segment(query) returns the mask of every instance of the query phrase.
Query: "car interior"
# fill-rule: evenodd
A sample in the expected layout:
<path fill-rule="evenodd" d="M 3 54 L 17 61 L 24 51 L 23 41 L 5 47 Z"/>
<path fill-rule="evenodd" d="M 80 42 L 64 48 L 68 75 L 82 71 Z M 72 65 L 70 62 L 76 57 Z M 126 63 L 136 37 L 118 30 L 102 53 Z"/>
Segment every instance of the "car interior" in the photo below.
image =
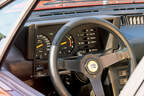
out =
<path fill-rule="evenodd" d="M 38 91 L 46 96 L 62 96 L 63 94 L 75 96 L 105 96 L 118 96 L 120 92 L 128 80 L 135 67 L 142 57 L 144 52 L 140 51 L 144 48 L 144 32 L 143 34 L 144 26 L 144 8 L 143 4 L 140 3 L 136 4 L 125 4 L 94 6 L 73 7 L 67 8 L 59 8 L 44 10 L 34 10 L 24 25 L 23 29 L 17 34 L 9 51 L 4 61 L 4 65 L 3 67 L 16 77 L 34 89 Z M 96 82 L 97 86 L 94 86 Z M 100 88 L 95 88 L 98 86 Z"/>

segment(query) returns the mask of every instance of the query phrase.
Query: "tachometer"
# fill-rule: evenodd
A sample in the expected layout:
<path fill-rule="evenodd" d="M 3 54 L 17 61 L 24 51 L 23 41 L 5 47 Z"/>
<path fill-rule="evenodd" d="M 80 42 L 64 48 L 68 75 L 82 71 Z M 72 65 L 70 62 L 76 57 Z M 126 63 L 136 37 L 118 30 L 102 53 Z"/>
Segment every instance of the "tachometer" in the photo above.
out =
<path fill-rule="evenodd" d="M 50 50 L 50 41 L 46 36 L 42 35 L 37 35 L 36 49 L 36 59 L 42 59 L 47 58 L 49 50 Z"/>
<path fill-rule="evenodd" d="M 60 49 L 59 54 L 62 55 L 60 54 L 64 55 L 67 55 L 72 54 L 72 51 L 74 47 L 74 43 L 73 38 L 71 35 L 65 35 L 65 36 L 60 44 Z"/>

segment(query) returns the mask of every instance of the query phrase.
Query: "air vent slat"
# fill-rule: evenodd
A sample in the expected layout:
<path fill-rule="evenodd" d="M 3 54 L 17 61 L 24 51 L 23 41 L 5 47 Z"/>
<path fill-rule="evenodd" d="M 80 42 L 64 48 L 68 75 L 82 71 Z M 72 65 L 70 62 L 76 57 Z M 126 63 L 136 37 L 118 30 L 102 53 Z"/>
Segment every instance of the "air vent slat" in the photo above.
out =
<path fill-rule="evenodd" d="M 87 13 L 94 12 L 98 12 L 98 10 L 79 10 L 75 11 L 69 11 L 55 12 L 44 14 L 38 16 L 43 17 L 49 16 L 60 15 L 64 15 L 66 14 L 71 15 L 75 14 L 79 13 L 77 14 L 82 13 Z"/>
<path fill-rule="evenodd" d="M 129 15 L 123 16 L 122 21 L 123 19 L 122 25 L 137 25 L 144 24 L 144 15 L 140 14 L 142 15 Z"/>

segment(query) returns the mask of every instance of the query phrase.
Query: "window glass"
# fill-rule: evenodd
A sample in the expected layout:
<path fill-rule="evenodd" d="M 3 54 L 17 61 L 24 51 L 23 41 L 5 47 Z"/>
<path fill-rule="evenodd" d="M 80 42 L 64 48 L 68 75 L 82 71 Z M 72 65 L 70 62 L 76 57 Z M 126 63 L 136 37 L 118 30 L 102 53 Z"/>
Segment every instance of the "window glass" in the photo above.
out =
<path fill-rule="evenodd" d="M 14 0 L 14 1 L 0 9 L 0 61 L 4 53 L 7 49 L 8 46 L 15 35 L 23 20 L 29 12 L 32 6 L 36 1 L 37 0 Z"/>

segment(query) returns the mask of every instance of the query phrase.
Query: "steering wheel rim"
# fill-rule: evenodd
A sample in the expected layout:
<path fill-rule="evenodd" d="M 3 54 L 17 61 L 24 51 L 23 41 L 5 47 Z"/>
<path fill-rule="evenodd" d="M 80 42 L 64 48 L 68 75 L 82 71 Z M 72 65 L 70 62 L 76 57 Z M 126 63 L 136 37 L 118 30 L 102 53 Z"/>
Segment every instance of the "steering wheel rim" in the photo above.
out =
<path fill-rule="evenodd" d="M 67 91 L 62 82 L 59 75 L 58 74 L 57 67 L 56 69 L 57 61 L 57 55 L 59 47 L 59 45 L 62 39 L 66 33 L 67 33 L 75 27 L 82 24 L 88 23 L 92 23 L 97 25 L 112 33 L 112 34 L 117 36 L 125 45 L 128 49 L 129 54 L 131 58 L 130 69 L 131 73 L 132 73 L 136 65 L 136 62 L 134 53 L 130 45 L 126 39 L 122 34 L 117 27 L 105 20 L 99 18 L 91 17 L 83 17 L 85 18 L 76 19 L 71 21 L 66 24 L 58 31 L 53 40 L 52 45 L 50 50 L 49 61 L 50 62 L 49 65 L 49 69 L 52 81 L 57 91 L 60 95 L 61 96 L 71 96 L 71 94 Z"/>

